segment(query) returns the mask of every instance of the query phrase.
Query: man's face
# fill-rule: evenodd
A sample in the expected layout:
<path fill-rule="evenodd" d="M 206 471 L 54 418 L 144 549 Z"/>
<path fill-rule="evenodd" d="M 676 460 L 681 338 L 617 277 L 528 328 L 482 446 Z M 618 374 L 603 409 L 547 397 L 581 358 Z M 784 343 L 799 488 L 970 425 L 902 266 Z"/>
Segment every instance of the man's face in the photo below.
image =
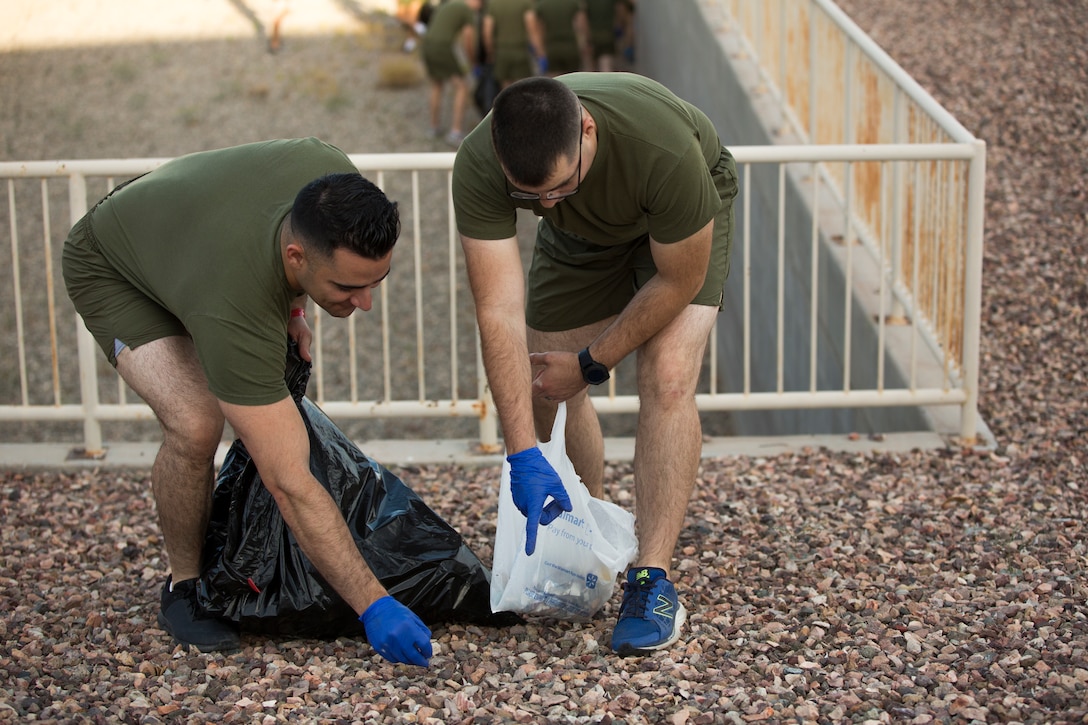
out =
<path fill-rule="evenodd" d="M 330 258 L 326 259 L 308 253 L 296 276 L 304 291 L 315 303 L 334 317 L 349 317 L 357 308 L 368 312 L 372 306 L 372 293 L 390 272 L 392 251 L 380 260 L 368 259 L 342 248 L 334 251 Z"/>

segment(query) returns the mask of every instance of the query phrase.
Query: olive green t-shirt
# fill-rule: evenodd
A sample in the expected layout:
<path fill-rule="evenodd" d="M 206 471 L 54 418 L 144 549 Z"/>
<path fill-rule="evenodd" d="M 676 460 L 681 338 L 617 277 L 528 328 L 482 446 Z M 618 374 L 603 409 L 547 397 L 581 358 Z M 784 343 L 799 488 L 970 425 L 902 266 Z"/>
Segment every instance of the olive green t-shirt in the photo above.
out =
<path fill-rule="evenodd" d="M 424 36 L 424 45 L 431 44 L 448 47 L 454 43 L 465 26 L 474 23 L 477 14 L 462 0 L 448 0 L 435 7 L 426 32 Z"/>
<path fill-rule="evenodd" d="M 524 19 L 525 13 L 533 9 L 533 0 L 491 0 L 486 6 L 486 14 L 492 17 L 494 22 L 494 40 L 496 48 L 496 53 L 525 52 L 529 41 L 528 33 Z"/>
<path fill-rule="evenodd" d="M 467 237 L 484 240 L 509 238 L 516 236 L 516 209 L 526 207 L 571 238 L 581 238 L 592 244 L 605 246 L 629 243 L 649 233 L 657 242 L 670 243 L 682 240 L 702 229 L 723 205 L 710 170 L 718 165 L 723 149 L 713 125 L 705 114 L 655 81 L 630 73 L 573 73 L 557 78 L 573 90 L 597 123 L 597 153 L 576 194 L 547 209 L 535 202 L 512 199 L 490 138 L 490 113 L 464 140 L 455 159 L 452 188 L 458 231 Z"/>
<path fill-rule="evenodd" d="M 578 54 L 577 39 L 574 28 L 574 20 L 578 13 L 584 9 L 582 0 L 537 0 L 535 11 L 544 28 L 546 49 L 549 56 L 563 54 Z"/>
<path fill-rule="evenodd" d="M 289 394 L 284 381 L 288 312 L 296 293 L 288 287 L 282 260 L 278 231 L 298 192 L 309 182 L 328 173 L 358 172 L 345 153 L 315 138 L 263 142 L 183 156 L 170 161 L 110 195 L 93 212 L 90 220 L 102 254 L 130 283 L 177 318 L 192 337 L 212 393 L 228 403 L 256 406 L 276 402 Z"/>
<path fill-rule="evenodd" d="M 614 43 L 614 26 L 617 0 L 587 0 L 587 16 L 592 41 L 599 46 Z"/>

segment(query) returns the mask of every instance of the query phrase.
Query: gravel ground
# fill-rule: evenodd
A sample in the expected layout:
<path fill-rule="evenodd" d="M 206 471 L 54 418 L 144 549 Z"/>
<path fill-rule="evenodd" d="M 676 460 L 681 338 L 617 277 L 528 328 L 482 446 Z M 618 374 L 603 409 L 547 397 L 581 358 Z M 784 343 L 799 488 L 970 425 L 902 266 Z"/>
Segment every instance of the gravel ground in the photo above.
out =
<path fill-rule="evenodd" d="M 1088 153 L 1088 6 L 1081 0 L 841 0 L 844 9 L 989 148 L 981 413 L 998 439 L 997 451 L 944 450 L 862 455 L 813 450 L 762 458 L 706 459 L 675 562 L 677 584 L 692 614 L 684 643 L 648 658 L 619 660 L 607 651 L 618 596 L 588 624 L 540 621 L 501 630 L 449 624 L 435 628 L 436 654 L 428 671 L 385 663 L 357 640 L 289 641 L 247 637 L 242 652 L 230 656 L 183 654 L 154 626 L 157 591 L 165 568 L 145 472 L 8 472 L 0 474 L 0 608 L 0 721 L 201 722 L 359 721 L 378 722 L 1088 722 L 1088 445 L 1085 313 Z M 461 533 L 483 561 L 490 561 L 497 469 L 435 466 L 396 471 Z M 630 468 L 622 463 L 607 470 L 611 497 L 630 505 Z M 183 137 L 126 153 L 174 154 L 195 140 Z M 22 97 L 23 129 L 31 142 L 40 111 Z M 305 40 L 289 41 L 277 59 L 304 50 Z M 212 123 L 179 130 L 219 137 Z M 410 124 L 389 124 L 407 145 Z M 0 58 L 6 87 L 13 58 Z M 354 150 L 369 150 L 350 139 L 332 138 Z M 419 110 L 420 94 L 400 95 Z"/>

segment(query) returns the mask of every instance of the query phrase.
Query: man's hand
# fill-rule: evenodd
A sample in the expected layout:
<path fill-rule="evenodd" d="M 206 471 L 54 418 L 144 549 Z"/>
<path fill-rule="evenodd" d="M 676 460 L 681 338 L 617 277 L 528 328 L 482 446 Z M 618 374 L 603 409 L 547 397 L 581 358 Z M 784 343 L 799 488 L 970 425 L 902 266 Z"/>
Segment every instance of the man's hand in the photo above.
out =
<path fill-rule="evenodd" d="M 560 478 L 538 448 L 533 447 L 507 457 L 511 469 L 510 476 L 511 494 L 516 507 L 527 518 L 525 554 L 530 555 L 534 552 L 539 526 L 546 526 L 563 513 L 572 511 L 572 504 Z M 545 506 L 545 502 L 550 495 L 553 500 Z"/>
<path fill-rule="evenodd" d="M 530 353 L 529 358 L 534 372 L 532 391 L 534 396 L 555 403 L 567 401 L 586 388 L 587 384 L 583 378 L 578 358 L 576 353 L 553 351 L 551 352 Z"/>
<path fill-rule="evenodd" d="M 304 310 L 303 308 L 294 308 L 291 313 L 288 324 L 288 333 L 289 337 L 298 343 L 299 354 L 302 359 L 308 362 L 312 361 L 310 350 L 313 334 L 311 329 L 306 321 Z"/>
<path fill-rule="evenodd" d="M 375 601 L 358 618 L 364 625 L 369 643 L 384 658 L 395 663 L 405 663 L 426 667 L 433 653 L 430 630 L 413 612 L 391 596 L 387 595 Z"/>

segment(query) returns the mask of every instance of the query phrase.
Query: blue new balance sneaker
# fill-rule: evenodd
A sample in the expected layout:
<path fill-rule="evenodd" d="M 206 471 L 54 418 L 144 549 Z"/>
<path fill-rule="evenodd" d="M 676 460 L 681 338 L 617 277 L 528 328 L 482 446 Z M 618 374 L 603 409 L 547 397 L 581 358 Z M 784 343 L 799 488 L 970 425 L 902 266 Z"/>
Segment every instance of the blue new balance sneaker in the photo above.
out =
<path fill-rule="evenodd" d="M 686 618 L 686 610 L 678 601 L 674 586 L 667 578 L 664 570 L 657 568 L 638 568 L 627 571 L 627 581 L 623 583 L 624 595 L 618 620 L 612 636 L 612 649 L 621 656 L 643 655 L 655 650 L 666 648 L 677 641 Z"/>

